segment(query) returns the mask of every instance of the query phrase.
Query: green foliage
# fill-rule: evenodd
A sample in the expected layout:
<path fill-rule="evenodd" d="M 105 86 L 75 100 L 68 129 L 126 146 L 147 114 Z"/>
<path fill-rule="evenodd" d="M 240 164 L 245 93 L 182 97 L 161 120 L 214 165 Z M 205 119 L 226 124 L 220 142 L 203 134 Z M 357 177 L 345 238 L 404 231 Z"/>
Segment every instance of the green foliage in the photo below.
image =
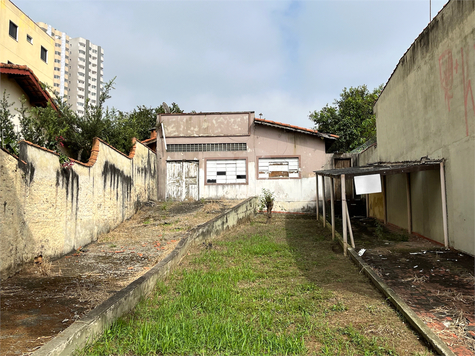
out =
<path fill-rule="evenodd" d="M 339 139 L 333 144 L 330 150 L 334 152 L 347 152 L 357 147 L 372 138 L 376 136 L 376 125 L 375 116 L 373 113 L 373 107 L 382 90 L 382 85 L 370 92 L 365 85 L 356 87 L 344 88 L 339 99 L 335 100 L 333 106 L 327 105 L 319 111 L 310 112 L 309 119 L 315 123 L 315 128 L 322 132 L 332 133 L 338 135 Z"/>
<path fill-rule="evenodd" d="M 274 205 L 273 204 L 275 200 L 275 196 L 274 192 L 270 191 L 269 189 L 263 188 L 262 193 L 259 197 L 260 209 L 262 210 L 266 210 L 270 207 Z"/>
<path fill-rule="evenodd" d="M 17 153 L 17 143 L 18 139 L 17 135 L 14 131 L 13 117 L 11 111 L 8 109 L 14 104 L 8 102 L 9 95 L 6 92 L 6 90 L 4 90 L 2 99 L 0 101 L 0 133 L 1 147 L 10 149 L 10 151 L 14 151 L 11 153 Z"/>
<path fill-rule="evenodd" d="M 133 146 L 132 139 L 134 137 L 141 141 L 150 137 L 150 129 L 156 125 L 157 114 L 166 112 L 161 104 L 158 108 L 148 108 L 144 106 L 139 106 L 129 113 L 106 107 L 105 102 L 111 97 L 110 93 L 114 86 L 114 78 L 103 86 L 97 105 L 93 105 L 86 99 L 83 116 L 78 115 L 65 100 L 50 88 L 50 92 L 54 92 L 54 102 L 58 111 L 54 109 L 50 103 L 45 107 L 34 107 L 29 109 L 25 98 L 21 98 L 21 106 L 18 110 L 20 121 L 20 133 L 23 139 L 59 153 L 58 144 L 62 147 L 60 154 L 64 155 L 61 164 L 65 163 L 64 153 L 80 161 L 87 162 L 91 154 L 93 139 L 98 137 L 127 155 Z M 9 109 L 13 104 L 8 103 L 8 97 L 5 93 L 1 105 L 1 112 L 0 123 L 9 137 L 4 142 L 14 145 L 19 139 L 15 136 L 12 140 L 13 126 Z M 176 103 L 172 103 L 170 109 L 171 113 L 181 113 L 182 111 Z"/>

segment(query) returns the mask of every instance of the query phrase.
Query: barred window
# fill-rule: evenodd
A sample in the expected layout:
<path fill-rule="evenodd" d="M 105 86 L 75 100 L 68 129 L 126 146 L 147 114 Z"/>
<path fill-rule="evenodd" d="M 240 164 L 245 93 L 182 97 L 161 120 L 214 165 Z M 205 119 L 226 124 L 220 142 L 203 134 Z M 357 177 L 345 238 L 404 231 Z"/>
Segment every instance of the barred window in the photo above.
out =
<path fill-rule="evenodd" d="M 194 152 L 227 151 L 247 151 L 247 143 L 201 143 L 199 144 L 167 144 L 167 152 Z"/>
<path fill-rule="evenodd" d="M 246 170 L 246 159 L 231 159 L 229 160 L 208 160 L 206 163 L 206 171 L 207 177 L 206 182 L 209 184 L 238 184 L 247 183 Z"/>
<path fill-rule="evenodd" d="M 299 159 L 296 157 L 289 157 L 287 158 L 259 158 L 259 164 L 258 162 L 259 172 L 259 178 L 299 178 Z"/>

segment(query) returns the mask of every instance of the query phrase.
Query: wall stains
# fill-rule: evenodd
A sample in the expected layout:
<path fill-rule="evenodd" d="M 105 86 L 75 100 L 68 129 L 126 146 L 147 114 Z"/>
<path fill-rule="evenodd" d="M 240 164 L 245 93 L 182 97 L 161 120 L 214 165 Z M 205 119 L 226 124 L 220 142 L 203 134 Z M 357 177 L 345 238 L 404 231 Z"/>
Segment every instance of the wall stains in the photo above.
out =
<path fill-rule="evenodd" d="M 126 195 L 126 200 L 129 200 L 130 198 L 133 182 L 133 180 L 131 176 L 125 174 L 122 170 L 118 168 L 112 163 L 106 161 L 103 167 L 102 173 L 103 181 L 103 187 L 105 191 L 106 189 L 108 180 L 110 181 L 109 186 L 110 190 L 114 189 L 116 192 L 116 200 L 120 199 L 119 198 L 119 184 L 122 188 L 122 196 Z"/>

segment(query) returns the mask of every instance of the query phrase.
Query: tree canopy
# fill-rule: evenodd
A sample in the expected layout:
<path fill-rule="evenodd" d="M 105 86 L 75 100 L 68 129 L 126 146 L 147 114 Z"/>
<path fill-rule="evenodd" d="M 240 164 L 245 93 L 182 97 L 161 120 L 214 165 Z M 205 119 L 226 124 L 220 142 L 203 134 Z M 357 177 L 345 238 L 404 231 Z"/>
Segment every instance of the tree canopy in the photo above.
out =
<path fill-rule="evenodd" d="M 150 130 L 155 126 L 158 113 L 166 113 L 163 104 L 155 108 L 148 108 L 144 106 L 139 106 L 130 112 L 124 112 L 105 106 L 106 100 L 110 98 L 110 92 L 113 88 L 114 79 L 104 85 L 99 98 L 97 105 L 93 105 L 86 99 L 84 114 L 79 116 L 64 99 L 54 94 L 54 100 L 58 111 L 51 106 L 27 108 L 26 99 L 22 98 L 20 107 L 18 111 L 20 123 L 20 130 L 19 137 L 62 154 L 64 160 L 66 155 L 77 160 L 86 162 L 90 156 L 94 137 L 99 137 L 120 151 L 126 154 L 130 152 L 133 137 L 140 141 L 150 137 Z M 18 152 L 17 142 L 19 138 L 13 131 L 12 114 L 9 108 L 14 104 L 8 103 L 8 96 L 4 92 L 3 97 L 0 101 L 0 125 L 3 133 L 2 144 L 9 143 L 13 154 Z M 182 111 L 176 103 L 172 103 L 169 110 L 173 113 L 181 113 Z"/>
<path fill-rule="evenodd" d="M 373 113 L 373 107 L 382 90 L 382 85 L 370 92 L 365 84 L 357 87 L 344 88 L 339 98 L 334 101 L 333 106 L 327 105 L 318 111 L 316 110 L 310 113 L 309 117 L 315 124 L 315 128 L 322 132 L 338 135 L 339 139 L 331 146 L 330 151 L 335 152 L 347 152 L 355 148 L 376 136 L 376 125 L 375 116 Z"/>

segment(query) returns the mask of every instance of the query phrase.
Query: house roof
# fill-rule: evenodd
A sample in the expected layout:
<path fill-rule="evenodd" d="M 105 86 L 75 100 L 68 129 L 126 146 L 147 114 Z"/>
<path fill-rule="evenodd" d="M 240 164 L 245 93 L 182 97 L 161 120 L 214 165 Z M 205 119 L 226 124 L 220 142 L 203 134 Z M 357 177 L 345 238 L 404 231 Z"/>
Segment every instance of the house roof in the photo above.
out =
<path fill-rule="evenodd" d="M 203 112 L 183 113 L 162 113 L 159 115 L 164 116 L 191 116 L 198 115 L 196 116 L 209 115 L 223 115 L 242 114 L 250 114 L 255 112 L 253 111 L 239 111 L 237 112 Z"/>
<path fill-rule="evenodd" d="M 331 134 L 322 133 L 316 130 L 309 129 L 296 126 L 268 120 L 256 118 L 255 121 L 256 124 L 280 128 L 292 131 L 319 136 L 326 139 L 336 140 L 339 136 Z"/>
<path fill-rule="evenodd" d="M 400 162 L 382 163 L 377 163 L 365 166 L 351 167 L 346 168 L 315 171 L 316 175 L 320 175 L 334 178 L 339 177 L 344 173 L 346 178 L 365 175 L 374 174 L 386 175 L 406 173 L 420 171 L 440 169 L 441 160 L 427 160 L 421 159 L 421 161 Z"/>
<path fill-rule="evenodd" d="M 37 106 L 46 107 L 48 102 L 51 102 L 52 107 L 57 111 L 57 108 L 48 92 L 42 88 L 39 80 L 30 68 L 25 65 L 8 64 L 4 63 L 0 63 L 0 73 L 4 74 L 8 74 L 8 77 L 14 79 L 18 84 L 24 91 L 28 97 L 31 104 Z"/>

